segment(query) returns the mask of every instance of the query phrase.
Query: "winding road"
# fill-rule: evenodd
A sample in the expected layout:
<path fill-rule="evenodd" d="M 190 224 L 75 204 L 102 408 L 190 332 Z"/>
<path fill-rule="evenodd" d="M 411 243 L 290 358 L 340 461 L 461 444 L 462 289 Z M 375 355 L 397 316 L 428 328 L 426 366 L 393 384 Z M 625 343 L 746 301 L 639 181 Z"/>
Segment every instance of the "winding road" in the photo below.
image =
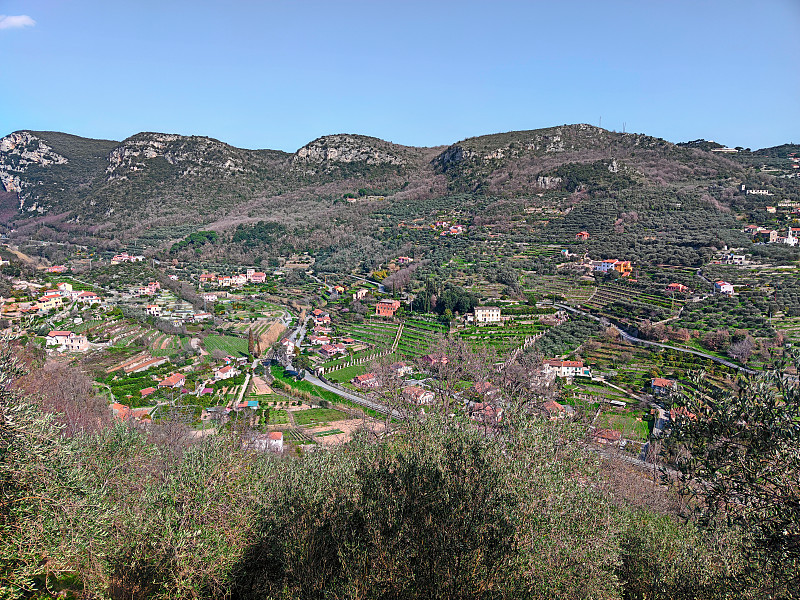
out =
<path fill-rule="evenodd" d="M 723 365 L 748 374 L 756 374 L 757 371 L 744 367 L 722 358 L 696 350 L 669 345 L 642 339 L 627 333 L 622 327 L 606 318 L 601 318 L 576 308 L 554 302 L 554 306 L 590 318 L 606 325 L 613 325 L 617 327 L 620 332 L 621 337 L 626 341 L 633 343 L 673 350 L 706 358 Z"/>

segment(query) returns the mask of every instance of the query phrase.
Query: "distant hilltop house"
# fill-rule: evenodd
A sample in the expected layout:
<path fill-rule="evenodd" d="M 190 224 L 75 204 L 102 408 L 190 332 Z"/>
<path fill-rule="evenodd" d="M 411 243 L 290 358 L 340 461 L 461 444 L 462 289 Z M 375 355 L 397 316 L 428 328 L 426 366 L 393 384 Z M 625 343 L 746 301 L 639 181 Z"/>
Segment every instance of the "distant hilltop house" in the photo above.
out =
<path fill-rule="evenodd" d="M 576 234 L 576 239 L 581 240 L 585 240 L 589 239 L 590 235 L 587 231 L 582 231 Z"/>
<path fill-rule="evenodd" d="M 651 381 L 651 390 L 654 395 L 666 395 L 676 390 L 677 388 L 677 382 L 673 380 L 662 378 L 653 378 Z"/>
<path fill-rule="evenodd" d="M 122 253 L 116 255 L 112 257 L 111 262 L 112 265 L 127 262 L 141 262 L 146 258 L 142 255 L 130 255 L 127 253 Z"/>
<path fill-rule="evenodd" d="M 47 267 L 46 272 L 51 273 L 64 273 L 67 269 L 68 268 L 64 265 L 55 265 L 53 266 Z"/>
<path fill-rule="evenodd" d="M 401 265 L 404 265 L 412 263 L 414 259 L 410 257 L 406 256 L 401 256 L 397 258 L 397 263 Z"/>
<path fill-rule="evenodd" d="M 557 377 L 563 378 L 567 378 L 579 376 L 584 377 L 592 377 L 591 366 L 586 366 L 583 361 L 552 359 L 544 362 L 545 370 L 555 373 Z"/>
<path fill-rule="evenodd" d="M 734 293 L 734 289 L 733 285 L 727 282 L 721 280 L 714 283 L 714 293 L 721 294 L 731 295 Z"/>
<path fill-rule="evenodd" d="M 722 261 L 724 264 L 745 265 L 747 262 L 746 255 L 739 255 L 730 253 L 732 254 L 727 254 L 723 256 Z"/>
<path fill-rule="evenodd" d="M 594 270 L 597 272 L 601 272 L 606 273 L 612 270 L 619 272 L 623 276 L 629 276 L 632 271 L 631 261 L 622 261 L 615 259 L 606 259 L 594 265 Z"/>
<path fill-rule="evenodd" d="M 711 149 L 711 152 L 724 153 L 738 153 L 738 150 L 735 148 L 724 147 L 720 148 L 715 148 Z"/>
<path fill-rule="evenodd" d="M 690 289 L 686 286 L 678 283 L 671 283 L 666 287 L 666 291 L 669 292 L 687 293 Z"/>
<path fill-rule="evenodd" d="M 380 316 L 384 316 L 393 317 L 398 309 L 400 308 L 400 302 L 397 300 L 391 300 L 385 299 L 379 301 L 376 306 L 376 314 Z"/>
<path fill-rule="evenodd" d="M 72 352 L 86 352 L 88 349 L 88 338 L 84 335 L 76 334 L 70 331 L 53 330 L 49 332 L 46 338 L 46 346 L 50 347 L 54 346 L 57 351 L 61 352 L 65 351 Z"/>
<path fill-rule="evenodd" d="M 274 431 L 268 433 L 255 435 L 251 440 L 250 445 L 254 450 L 264 452 L 269 451 L 279 453 L 283 452 L 284 446 L 284 439 L 283 432 L 279 431 Z"/>
<path fill-rule="evenodd" d="M 354 292 L 353 295 L 353 300 L 362 300 L 368 295 L 369 291 L 367 288 L 361 288 Z"/>
<path fill-rule="evenodd" d="M 474 307 L 474 319 L 477 325 L 482 325 L 501 322 L 501 310 L 499 307 L 489 306 Z"/>

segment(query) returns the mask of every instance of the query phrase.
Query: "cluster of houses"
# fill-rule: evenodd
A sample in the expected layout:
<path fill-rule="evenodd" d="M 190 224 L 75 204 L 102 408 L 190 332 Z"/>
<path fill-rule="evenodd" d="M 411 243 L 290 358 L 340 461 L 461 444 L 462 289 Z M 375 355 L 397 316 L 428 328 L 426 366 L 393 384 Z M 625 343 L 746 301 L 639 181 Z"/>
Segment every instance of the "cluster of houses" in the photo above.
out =
<path fill-rule="evenodd" d="M 208 285 L 216 287 L 241 287 L 249 283 L 261 284 L 266 282 L 266 273 L 257 271 L 254 269 L 247 269 L 244 274 L 226 275 L 221 275 L 206 273 L 199 275 L 200 286 Z"/>
<path fill-rule="evenodd" d="M 69 305 L 74 302 L 79 304 L 90 305 L 101 303 L 101 299 L 95 292 L 87 291 L 79 291 L 73 290 L 71 284 L 67 283 L 62 283 L 54 290 L 48 290 L 34 302 L 27 302 L 15 303 L 4 308 L 4 312 L 16 312 L 20 314 L 45 314 L 55 310 L 59 310 Z"/>
<path fill-rule="evenodd" d="M 630 276 L 632 272 L 632 266 L 631 261 L 626 261 L 615 259 L 608 259 L 601 261 L 589 261 L 589 264 L 594 272 L 609 273 L 607 272 L 614 271 L 619 272 L 621 276 L 626 277 Z"/>
<path fill-rule="evenodd" d="M 111 259 L 111 264 L 113 265 L 123 263 L 128 263 L 141 262 L 145 260 L 145 257 L 142 255 L 131 255 L 127 253 L 123 253 L 115 255 Z"/>
<path fill-rule="evenodd" d="M 440 236 L 455 235 L 462 235 L 465 231 L 465 226 L 458 224 L 452 224 L 448 221 L 436 221 L 430 227 L 437 230 L 442 229 Z"/>
<path fill-rule="evenodd" d="M 800 228 L 796 227 L 789 227 L 784 235 L 777 230 L 754 225 L 748 225 L 744 227 L 744 233 L 751 235 L 755 241 L 759 241 L 765 243 L 777 243 L 795 246 L 798 244 L 800 233 Z"/>

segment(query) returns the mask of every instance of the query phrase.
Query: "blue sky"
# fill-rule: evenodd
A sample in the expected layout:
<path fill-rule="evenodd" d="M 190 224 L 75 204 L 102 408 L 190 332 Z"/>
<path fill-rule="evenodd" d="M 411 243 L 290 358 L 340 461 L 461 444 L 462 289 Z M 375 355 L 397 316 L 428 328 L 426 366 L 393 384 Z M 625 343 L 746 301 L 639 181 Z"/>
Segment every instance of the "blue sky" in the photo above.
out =
<path fill-rule="evenodd" d="M 460 2 L 374 1 L 161 1 L 0 0 L 0 136 L 19 129 L 58 130 L 90 137 L 122 139 L 142 130 L 207 135 L 240 147 L 294 150 L 318 136 L 334 133 L 359 133 L 411 145 L 445 145 L 473 135 L 581 122 L 645 133 L 676 141 L 703 138 L 754 148 L 800 140 L 800 0 L 596 0 Z"/>

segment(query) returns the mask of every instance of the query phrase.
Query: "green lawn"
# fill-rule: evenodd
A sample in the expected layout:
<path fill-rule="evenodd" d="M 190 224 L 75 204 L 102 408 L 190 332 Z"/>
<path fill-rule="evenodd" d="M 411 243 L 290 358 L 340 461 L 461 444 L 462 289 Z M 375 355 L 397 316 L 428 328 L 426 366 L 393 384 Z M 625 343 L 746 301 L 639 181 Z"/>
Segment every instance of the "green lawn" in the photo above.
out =
<path fill-rule="evenodd" d="M 311 425 L 315 425 L 332 421 L 347 419 L 348 415 L 341 411 L 334 409 L 317 408 L 294 412 L 294 417 L 295 423 L 300 426 Z"/>
<path fill-rule="evenodd" d="M 348 382 L 355 377 L 362 374 L 366 371 L 366 365 L 354 365 L 354 366 L 343 368 L 326 374 L 326 378 L 335 382 Z"/>

